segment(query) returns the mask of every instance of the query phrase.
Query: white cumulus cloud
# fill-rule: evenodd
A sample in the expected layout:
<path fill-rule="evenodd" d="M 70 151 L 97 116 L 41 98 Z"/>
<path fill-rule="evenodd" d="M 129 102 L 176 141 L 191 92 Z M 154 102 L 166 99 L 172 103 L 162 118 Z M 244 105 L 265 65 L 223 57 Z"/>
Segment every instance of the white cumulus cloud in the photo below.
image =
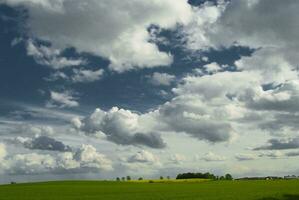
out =
<path fill-rule="evenodd" d="M 44 1 L 28 0 L 2 0 L 1 2 L 13 6 L 24 6 L 28 11 L 28 18 L 27 22 L 29 29 L 29 34 L 36 38 L 51 42 L 54 47 L 60 49 L 64 49 L 70 47 L 75 47 L 77 51 L 90 53 L 99 56 L 104 57 L 110 60 L 110 69 L 120 72 L 132 69 L 145 68 L 149 68 L 157 66 L 166 66 L 172 63 L 172 56 L 167 52 L 163 52 L 159 50 L 156 44 L 149 42 L 152 36 L 147 30 L 151 25 L 156 25 L 162 29 L 170 29 L 174 28 L 179 24 L 185 24 L 189 22 L 192 16 L 192 11 L 191 7 L 186 0 L 179 0 L 175 1 L 169 0 L 156 0 L 151 2 L 144 0 L 126 0 L 122 1 L 112 0 L 106 0 L 102 1 L 92 0 L 86 2 L 67 0 L 48 0 Z"/>
<path fill-rule="evenodd" d="M 79 106 L 79 104 L 75 97 L 72 96 L 71 92 L 67 91 L 65 91 L 61 93 L 60 92 L 50 91 L 50 100 L 47 104 L 48 107 L 62 107 L 60 108 L 69 107 L 75 107 Z"/>

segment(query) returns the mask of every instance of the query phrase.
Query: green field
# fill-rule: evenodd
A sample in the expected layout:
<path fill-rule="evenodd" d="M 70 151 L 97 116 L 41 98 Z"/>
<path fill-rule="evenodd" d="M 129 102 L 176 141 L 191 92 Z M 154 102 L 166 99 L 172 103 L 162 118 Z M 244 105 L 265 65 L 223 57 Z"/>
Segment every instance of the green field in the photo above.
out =
<path fill-rule="evenodd" d="M 0 186 L 0 200 L 67 200 L 72 199 L 79 200 L 299 200 L 299 180 L 280 180 L 278 181 L 194 181 L 180 182 L 172 181 L 160 183 L 149 183 L 145 181 L 139 183 L 134 181 L 130 182 L 87 181 L 73 181 L 55 182 L 35 183 L 27 184 L 5 185 Z"/>

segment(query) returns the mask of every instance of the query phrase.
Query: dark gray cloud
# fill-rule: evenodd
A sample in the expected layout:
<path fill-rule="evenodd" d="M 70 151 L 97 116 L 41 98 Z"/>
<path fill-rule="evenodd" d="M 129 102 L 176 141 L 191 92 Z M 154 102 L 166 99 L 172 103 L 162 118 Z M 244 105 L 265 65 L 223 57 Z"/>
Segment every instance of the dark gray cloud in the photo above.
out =
<path fill-rule="evenodd" d="M 156 133 L 138 133 L 130 134 L 126 133 L 120 134 L 122 132 L 114 132 L 110 130 L 108 130 L 104 133 L 106 133 L 107 139 L 108 140 L 117 144 L 126 145 L 134 145 L 139 146 L 141 145 L 159 149 L 164 148 L 167 146 L 161 137 L 161 135 Z"/>
<path fill-rule="evenodd" d="M 229 141 L 231 138 L 232 127 L 229 123 L 217 122 L 206 122 L 208 123 L 202 122 L 198 122 L 197 124 L 193 122 L 190 127 L 189 130 L 187 129 L 188 124 L 185 124 L 185 130 L 194 137 L 199 139 L 206 140 L 210 142 L 222 142 Z"/>
<path fill-rule="evenodd" d="M 159 134 L 153 133 L 146 134 L 140 133 L 136 133 L 133 137 L 133 142 L 137 144 L 141 144 L 154 148 L 162 148 L 166 147 L 166 143 L 163 140 Z"/>
<path fill-rule="evenodd" d="M 259 157 L 264 157 L 272 159 L 281 159 L 285 157 L 285 154 L 281 153 L 283 152 L 277 151 L 272 151 L 268 152 L 264 152 L 259 155 Z"/>
<path fill-rule="evenodd" d="M 295 157 L 299 156 L 299 151 L 292 151 L 284 153 L 278 150 L 276 151 L 274 151 L 264 152 L 259 155 L 259 157 L 267 157 L 273 159 L 286 158 L 291 157 Z"/>
<path fill-rule="evenodd" d="M 95 134 L 99 132 L 103 133 L 109 141 L 113 142 L 117 144 L 126 145 L 140 145 L 147 146 L 153 148 L 164 148 L 166 145 L 161 137 L 158 133 L 148 132 L 144 131 L 144 132 L 137 131 L 141 126 L 140 123 L 140 115 L 132 112 L 129 110 L 119 109 L 115 107 L 106 112 L 100 109 L 96 109 L 92 114 L 84 119 L 78 123 L 74 124 L 75 127 L 78 128 L 86 134 Z M 146 128 L 144 126 L 141 128 Z"/>
<path fill-rule="evenodd" d="M 128 133 L 122 134 L 118 134 L 121 132 L 113 132 L 108 130 L 108 131 L 104 132 L 107 134 L 107 138 L 108 140 L 117 144 L 126 145 L 136 145 L 136 146 L 140 145 L 147 146 L 153 148 L 158 148 L 158 149 L 166 147 L 166 145 L 165 143 L 159 134 L 155 133 L 144 133 L 126 134 Z"/>
<path fill-rule="evenodd" d="M 280 131 L 284 128 L 287 127 L 294 131 L 298 130 L 299 127 L 298 118 L 297 114 L 287 113 L 276 113 L 271 120 L 264 120 L 266 121 L 260 120 L 263 122 L 259 124 L 259 127 L 264 130 L 268 130 L 270 132 L 275 132 Z"/>
<path fill-rule="evenodd" d="M 229 141 L 233 135 L 233 130 L 231 124 L 225 121 L 215 119 L 205 118 L 209 114 L 208 105 L 204 107 L 199 99 L 195 98 L 185 98 L 184 96 L 179 98 L 174 99 L 160 107 L 159 112 L 160 116 L 159 120 L 167 125 L 170 131 L 181 132 L 185 133 L 200 140 L 204 140 L 213 143 Z"/>
<path fill-rule="evenodd" d="M 235 158 L 239 161 L 245 161 L 254 160 L 258 157 L 256 155 L 250 154 L 238 154 L 234 156 L 236 157 Z"/>
<path fill-rule="evenodd" d="M 287 157 L 295 157 L 299 156 L 299 151 L 295 151 L 293 152 L 289 152 L 285 154 Z"/>
<path fill-rule="evenodd" d="M 44 150 L 54 151 L 58 151 L 62 152 L 71 151 L 71 147 L 61 142 L 49 137 L 45 136 L 40 136 L 36 138 L 35 138 L 32 140 L 24 142 L 24 146 L 27 148 L 31 149 Z"/>
<path fill-rule="evenodd" d="M 299 137 L 297 138 L 293 138 L 288 140 L 284 140 L 272 139 L 269 140 L 267 145 L 255 148 L 254 150 L 279 150 L 290 149 L 294 149 L 299 148 Z"/>
<path fill-rule="evenodd" d="M 282 111 L 290 113 L 298 112 L 299 99 L 298 95 L 299 93 L 299 88 L 298 81 L 290 81 L 286 82 L 280 86 L 271 90 L 267 91 L 263 91 L 263 95 L 257 98 L 253 101 L 249 101 L 248 103 L 248 107 L 258 110 L 280 111 Z"/>

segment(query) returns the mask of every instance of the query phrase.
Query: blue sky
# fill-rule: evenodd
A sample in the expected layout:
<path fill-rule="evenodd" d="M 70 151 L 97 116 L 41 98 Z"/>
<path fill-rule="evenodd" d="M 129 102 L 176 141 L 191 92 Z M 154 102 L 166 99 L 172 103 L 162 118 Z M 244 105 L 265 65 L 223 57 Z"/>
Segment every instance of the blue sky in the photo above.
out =
<path fill-rule="evenodd" d="M 14 179 L 20 181 L 52 179 L 66 179 L 113 178 L 124 175 L 152 177 L 163 175 L 167 176 L 186 171 L 211 171 L 219 175 L 229 172 L 235 176 L 258 175 L 285 175 L 299 172 L 297 167 L 299 142 L 297 128 L 299 99 L 298 60 L 298 46 L 296 36 L 299 32 L 296 9 L 299 5 L 296 1 L 243 0 L 239 1 L 191 1 L 181 0 L 174 2 L 170 0 L 152 1 L 96 1 L 80 2 L 68 0 L 35 1 L 31 0 L 0 0 L 0 161 L 0 172 L 3 182 Z"/>

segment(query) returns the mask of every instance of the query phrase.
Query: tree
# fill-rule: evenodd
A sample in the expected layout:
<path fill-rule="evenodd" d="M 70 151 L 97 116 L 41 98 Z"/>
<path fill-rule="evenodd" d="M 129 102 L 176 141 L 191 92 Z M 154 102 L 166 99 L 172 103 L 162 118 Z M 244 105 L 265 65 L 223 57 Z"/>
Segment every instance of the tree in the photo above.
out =
<path fill-rule="evenodd" d="M 165 178 L 162 176 L 160 176 L 160 180 L 163 180 Z"/>
<path fill-rule="evenodd" d="M 125 177 L 122 177 L 122 181 L 125 181 Z"/>
<path fill-rule="evenodd" d="M 130 181 L 132 179 L 130 178 L 132 177 L 128 176 L 126 177 L 127 181 Z"/>
<path fill-rule="evenodd" d="M 225 177 L 226 180 L 233 180 L 233 178 L 231 174 L 226 174 Z"/>
<path fill-rule="evenodd" d="M 188 173 L 178 174 L 176 178 L 177 179 L 191 179 L 195 178 L 208 179 L 214 179 L 212 180 L 216 179 L 216 176 L 213 174 L 206 172 L 208 173 L 189 173 L 191 172 Z"/>
<path fill-rule="evenodd" d="M 170 178 L 170 176 L 167 176 L 168 181 Z"/>
<path fill-rule="evenodd" d="M 117 176 L 116 181 L 120 181 L 120 178 L 118 177 Z"/>
<path fill-rule="evenodd" d="M 140 181 L 144 179 L 141 177 L 137 179 Z"/>

